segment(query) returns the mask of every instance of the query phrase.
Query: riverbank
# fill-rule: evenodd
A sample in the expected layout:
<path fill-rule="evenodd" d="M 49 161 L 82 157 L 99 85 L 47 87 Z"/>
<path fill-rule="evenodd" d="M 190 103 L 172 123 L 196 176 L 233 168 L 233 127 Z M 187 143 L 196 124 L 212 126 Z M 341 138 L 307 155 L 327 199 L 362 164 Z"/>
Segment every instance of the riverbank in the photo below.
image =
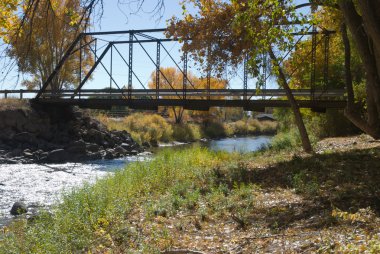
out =
<path fill-rule="evenodd" d="M 168 250 L 195 250 L 201 253 L 216 253 L 222 252 L 235 253 L 270 252 L 350 252 L 379 251 L 380 224 L 379 187 L 380 144 L 365 136 L 356 137 L 329 139 L 318 142 L 315 155 L 310 155 L 300 152 L 278 151 L 263 151 L 247 154 L 212 152 L 206 149 L 195 148 L 178 151 L 163 152 L 151 161 L 130 164 L 127 168 L 92 185 L 87 185 L 64 194 L 62 202 L 53 209 L 53 214 L 43 213 L 33 221 L 19 220 L 1 232 L 0 253 L 55 253 L 86 252 L 97 253 L 114 252 L 175 253 Z"/>
<path fill-rule="evenodd" d="M 0 134 L 0 164 L 15 164 L 22 163 L 26 164 L 37 163 L 57 163 L 87 161 L 102 159 L 111 159 L 131 155 L 135 155 L 142 151 L 141 147 L 133 140 L 128 132 L 124 131 L 108 131 L 106 127 L 85 112 L 74 107 L 44 107 L 38 104 L 30 105 L 26 100 L 16 100 L 9 99 L 1 101 L 0 108 L 0 129 L 2 130 Z"/>
<path fill-rule="evenodd" d="M 198 122 L 192 121 L 184 123 L 178 124 L 171 122 L 170 119 L 165 119 L 159 115 L 150 113 L 146 114 L 140 113 L 136 113 L 127 117 L 121 118 L 111 118 L 107 116 L 99 114 L 93 116 L 106 126 L 109 130 L 128 131 L 136 142 L 146 147 L 158 146 L 159 143 L 182 142 L 192 142 L 199 141 L 203 139 L 217 139 L 229 137 L 240 137 L 266 135 L 275 135 L 277 130 L 277 122 L 273 121 L 261 121 L 251 118 L 247 118 L 232 122 L 210 121 Z"/>

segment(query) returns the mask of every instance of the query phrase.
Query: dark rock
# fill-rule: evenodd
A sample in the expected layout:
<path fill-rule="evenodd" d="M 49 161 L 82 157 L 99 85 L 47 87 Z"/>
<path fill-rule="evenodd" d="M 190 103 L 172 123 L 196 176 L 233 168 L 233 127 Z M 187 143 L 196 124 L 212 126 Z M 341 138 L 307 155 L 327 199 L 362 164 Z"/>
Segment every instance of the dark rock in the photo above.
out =
<path fill-rule="evenodd" d="M 115 151 L 112 149 L 108 149 L 107 148 L 106 153 L 104 157 L 104 159 L 108 160 L 113 159 L 118 156 L 115 156 Z"/>
<path fill-rule="evenodd" d="M 130 154 L 137 154 L 142 148 L 134 142 L 128 132 L 124 131 L 108 131 L 105 125 L 94 119 L 86 112 L 72 107 L 60 106 L 45 107 L 34 103 L 33 106 L 21 109 L 0 111 L 0 163 L 29 163 L 31 162 L 58 163 L 70 161 L 95 160 L 103 158 L 112 159 Z"/>
<path fill-rule="evenodd" d="M 8 127 L 4 128 L 2 128 L 0 134 L 0 140 L 12 140 L 14 135 L 15 135 L 15 131 L 14 131 Z"/>
<path fill-rule="evenodd" d="M 114 150 L 117 155 L 120 156 L 126 155 L 128 153 L 127 150 L 126 151 L 123 147 L 119 146 L 114 149 Z"/>
<path fill-rule="evenodd" d="M 96 144 L 87 144 L 86 146 L 86 150 L 90 152 L 95 153 L 100 151 L 100 146 Z"/>
<path fill-rule="evenodd" d="M 137 150 L 133 150 L 128 153 L 131 155 L 137 155 L 139 152 Z"/>
<path fill-rule="evenodd" d="M 105 134 L 102 132 L 95 129 L 89 129 L 86 136 L 86 141 L 91 143 L 95 143 L 99 145 L 104 145 L 105 143 Z"/>
<path fill-rule="evenodd" d="M 145 142 L 142 143 L 142 146 L 148 148 L 151 146 L 150 143 L 145 141 Z"/>
<path fill-rule="evenodd" d="M 79 141 L 75 141 L 71 143 L 67 146 L 66 151 L 69 153 L 85 153 L 86 149 L 86 143 L 84 141 L 80 140 Z"/>
<path fill-rule="evenodd" d="M 32 134 L 28 132 L 22 132 L 17 134 L 16 133 L 13 137 L 13 140 L 16 141 L 20 142 L 21 143 L 35 143 L 35 139 L 36 139 L 35 135 Z"/>
<path fill-rule="evenodd" d="M 34 153 L 31 152 L 30 149 L 25 149 L 23 152 L 23 156 L 30 159 L 35 157 Z"/>
<path fill-rule="evenodd" d="M 22 150 L 22 149 L 17 148 L 13 150 L 7 154 L 6 155 L 6 156 L 12 158 L 10 157 L 15 157 L 21 155 L 23 151 Z"/>
<path fill-rule="evenodd" d="M 49 153 L 46 159 L 48 162 L 57 163 L 68 161 L 70 161 L 72 158 L 72 156 L 63 149 L 56 149 L 58 150 L 54 150 Z"/>
<path fill-rule="evenodd" d="M 87 154 L 87 159 L 91 161 L 92 160 L 98 160 L 102 159 L 102 153 L 100 152 L 94 152 L 96 153 L 91 153 Z"/>
<path fill-rule="evenodd" d="M 12 207 L 10 211 L 10 214 L 13 215 L 19 215 L 23 214 L 27 212 L 27 207 L 23 202 L 19 201 L 17 202 L 15 202 Z"/>
<path fill-rule="evenodd" d="M 120 145 L 123 149 L 128 150 L 130 150 L 131 149 L 131 145 L 128 143 L 123 143 Z"/>
<path fill-rule="evenodd" d="M 20 162 L 16 159 L 4 159 L 3 163 L 6 164 L 19 164 Z"/>

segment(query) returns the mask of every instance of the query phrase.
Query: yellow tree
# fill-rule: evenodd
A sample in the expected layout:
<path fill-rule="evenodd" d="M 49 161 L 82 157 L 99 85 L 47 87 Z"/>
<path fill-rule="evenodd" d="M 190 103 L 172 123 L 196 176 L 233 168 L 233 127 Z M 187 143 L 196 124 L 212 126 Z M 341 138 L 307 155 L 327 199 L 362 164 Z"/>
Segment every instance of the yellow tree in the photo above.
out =
<path fill-rule="evenodd" d="M 183 83 L 183 75 L 180 71 L 175 68 L 171 67 L 162 67 L 160 70 L 160 83 L 159 85 L 160 89 L 182 89 Z M 184 115 L 184 109 L 181 107 L 176 107 L 174 106 L 170 108 L 169 116 L 174 118 L 176 124 L 182 123 Z M 148 88 L 155 89 L 156 87 L 156 72 L 151 73 L 151 80 L 148 84 Z M 192 74 L 188 74 L 188 79 L 192 82 L 194 82 L 195 78 Z M 175 99 L 177 96 L 165 96 L 166 99 Z"/>
<path fill-rule="evenodd" d="M 16 60 L 20 72 L 24 73 L 32 78 L 24 81 L 24 85 L 30 88 L 40 87 L 41 85 L 53 71 L 70 43 L 84 30 L 84 23 L 79 22 L 83 11 L 80 5 L 80 0 L 40 0 L 38 5 L 32 10 L 24 7 L 24 11 L 28 11 L 14 20 L 14 25 L 8 30 L 6 39 L 10 46 L 7 51 L 8 56 Z M 74 55 L 70 57 L 54 80 L 51 82 L 50 89 L 54 91 L 71 87 L 78 81 L 80 55 L 80 49 Z M 88 48 L 82 51 L 82 74 L 85 74 L 93 60 Z"/>
<path fill-rule="evenodd" d="M 213 118 L 221 113 L 219 108 L 211 108 L 207 111 L 192 111 L 190 115 L 194 118 L 199 118 L 204 121 L 205 120 L 209 120 L 210 117 L 214 117 Z M 222 79 L 211 77 L 210 78 L 210 89 L 225 89 L 227 86 L 227 81 Z M 195 80 L 195 82 L 194 86 L 198 89 L 207 89 L 208 84 L 207 83 L 207 78 L 199 78 Z M 218 97 L 213 96 L 213 99 L 223 99 L 223 97 L 222 96 Z"/>
<path fill-rule="evenodd" d="M 6 43 L 7 41 L 7 35 L 8 33 L 12 28 L 16 22 L 17 19 L 16 12 L 19 5 L 19 1 L 17 0 L 4 0 L 0 2 L 0 38 L 2 38 Z"/>
<path fill-rule="evenodd" d="M 171 67 L 164 68 L 163 66 L 160 73 L 160 83 L 159 85 L 160 89 L 183 89 L 183 73 L 179 70 L 175 68 Z M 188 73 L 187 77 L 191 85 L 188 85 L 187 89 L 207 89 L 207 80 L 203 78 L 199 78 L 192 74 L 193 73 Z M 176 124 L 180 124 L 183 120 L 185 111 L 184 111 L 183 107 L 171 107 L 170 116 L 174 118 Z M 210 89 L 221 89 L 226 88 L 226 81 L 214 78 L 210 78 Z M 151 80 L 148 85 L 151 89 L 156 89 L 156 72 L 151 73 Z M 205 114 L 200 112 L 193 113 L 193 115 L 198 115 L 205 118 Z M 177 99 L 177 96 L 165 96 L 164 99 Z"/>

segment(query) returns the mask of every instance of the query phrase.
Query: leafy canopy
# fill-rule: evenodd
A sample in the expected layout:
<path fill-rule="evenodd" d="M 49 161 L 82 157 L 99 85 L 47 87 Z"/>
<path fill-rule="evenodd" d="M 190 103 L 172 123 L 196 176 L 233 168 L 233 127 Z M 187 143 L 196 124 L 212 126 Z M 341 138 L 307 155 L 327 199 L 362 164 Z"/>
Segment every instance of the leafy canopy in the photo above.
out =
<path fill-rule="evenodd" d="M 292 0 L 279 1 L 263 0 L 233 0 L 229 1 L 213 0 L 183 0 L 184 11 L 182 20 L 174 17 L 169 22 L 168 36 L 172 36 L 184 41 L 184 50 L 192 53 L 192 58 L 205 64 L 207 59 L 208 64 L 217 67 L 217 72 L 223 72 L 227 63 L 236 66 L 240 63 L 247 54 L 250 60 L 249 63 L 253 74 L 258 74 L 259 70 L 263 63 L 262 55 L 267 53 L 269 47 L 284 51 L 292 47 L 294 39 L 291 33 L 301 29 L 296 26 L 286 25 L 290 21 L 297 20 L 302 23 L 307 18 L 296 12 Z M 186 6 L 193 5 L 195 8 L 195 14 L 188 13 Z"/>

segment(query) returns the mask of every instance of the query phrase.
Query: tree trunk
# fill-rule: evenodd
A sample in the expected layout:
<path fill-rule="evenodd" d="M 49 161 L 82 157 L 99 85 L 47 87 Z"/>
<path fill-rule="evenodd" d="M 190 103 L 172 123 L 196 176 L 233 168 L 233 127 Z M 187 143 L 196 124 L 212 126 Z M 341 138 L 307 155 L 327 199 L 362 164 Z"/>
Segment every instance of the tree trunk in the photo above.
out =
<path fill-rule="evenodd" d="M 182 123 L 183 113 L 184 109 L 183 108 L 179 108 L 179 112 L 177 114 L 176 108 L 174 105 L 172 108 L 174 115 L 176 125 L 177 124 L 178 124 Z"/>
<path fill-rule="evenodd" d="M 360 129 L 372 136 L 376 136 L 377 135 L 374 129 L 372 129 L 368 123 L 361 117 L 360 109 L 358 107 L 355 103 L 353 87 L 351 71 L 351 48 L 349 39 L 347 33 L 346 25 L 342 23 L 341 30 L 342 36 L 342 40 L 344 45 L 345 65 L 345 81 L 347 93 L 347 105 L 344 113 L 347 118 L 356 126 Z"/>
<path fill-rule="evenodd" d="M 285 90 L 286 94 L 295 118 L 295 122 L 298 128 L 301 138 L 303 148 L 305 152 L 310 153 L 313 151 L 312 148 L 308 134 L 301 115 L 299 107 L 295 99 L 289 86 L 284 73 L 281 67 L 278 62 L 276 57 L 271 47 L 269 50 L 269 54 L 276 67 L 278 68 L 278 77 L 281 84 Z"/>
<path fill-rule="evenodd" d="M 363 16 L 359 15 L 352 0 L 339 0 L 338 3 L 344 17 L 346 23 L 351 32 L 354 41 L 364 66 L 366 73 L 366 91 L 367 113 L 367 119 L 363 119 L 357 111 L 353 107 L 353 103 L 352 98 L 349 98 L 347 108 L 345 113 L 349 120 L 362 130 L 376 139 L 380 139 L 380 40 L 380 36 L 376 33 L 379 31 L 378 14 L 376 9 L 380 4 L 368 0 L 358 1 L 358 5 L 361 9 Z M 347 72 L 351 72 L 349 64 L 350 52 L 350 47 L 347 35 L 342 30 L 343 41 L 345 45 L 346 73 L 346 83 L 347 89 L 352 89 L 352 80 L 347 76 Z"/>

